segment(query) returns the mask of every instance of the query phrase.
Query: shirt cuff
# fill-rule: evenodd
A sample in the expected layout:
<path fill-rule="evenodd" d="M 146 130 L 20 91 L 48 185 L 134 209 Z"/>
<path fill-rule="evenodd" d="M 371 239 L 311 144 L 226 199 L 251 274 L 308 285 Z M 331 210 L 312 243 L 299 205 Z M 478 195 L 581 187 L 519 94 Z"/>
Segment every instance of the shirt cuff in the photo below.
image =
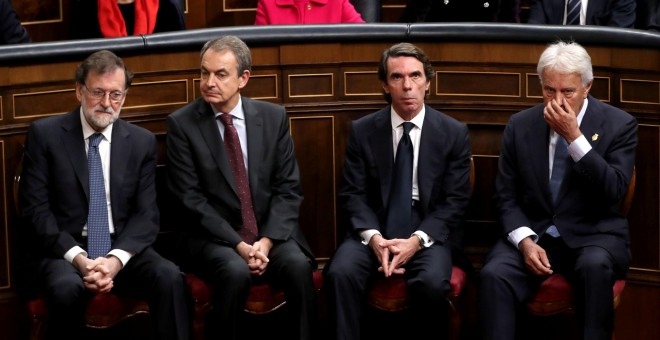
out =
<path fill-rule="evenodd" d="M 364 245 L 368 245 L 370 241 L 371 238 L 375 235 L 381 235 L 381 234 L 378 230 L 374 229 L 368 229 L 361 232 L 360 231 L 360 236 Z"/>
<path fill-rule="evenodd" d="M 74 246 L 68 251 L 64 254 L 64 259 L 70 263 L 73 263 L 74 258 L 79 254 L 81 254 L 85 257 L 89 256 L 88 255 L 88 254 L 85 250 L 78 246 Z"/>
<path fill-rule="evenodd" d="M 112 249 L 108 254 L 108 256 L 112 255 L 118 258 L 122 264 L 122 268 L 126 265 L 133 255 L 130 253 L 126 251 L 119 249 Z"/>
<path fill-rule="evenodd" d="M 507 238 L 511 244 L 518 248 L 519 243 L 525 238 L 530 237 L 536 243 L 538 239 L 538 235 L 529 227 L 524 226 L 516 229 L 509 233 Z"/>
<path fill-rule="evenodd" d="M 573 161 L 577 162 L 592 149 L 591 145 L 588 141 L 584 135 L 581 135 L 568 146 L 568 151 Z"/>
<path fill-rule="evenodd" d="M 429 247 L 435 243 L 435 242 L 436 241 L 423 231 L 419 230 L 416 231 L 412 234 L 414 235 L 418 235 L 423 241 L 423 246 L 424 248 L 428 248 Z"/>

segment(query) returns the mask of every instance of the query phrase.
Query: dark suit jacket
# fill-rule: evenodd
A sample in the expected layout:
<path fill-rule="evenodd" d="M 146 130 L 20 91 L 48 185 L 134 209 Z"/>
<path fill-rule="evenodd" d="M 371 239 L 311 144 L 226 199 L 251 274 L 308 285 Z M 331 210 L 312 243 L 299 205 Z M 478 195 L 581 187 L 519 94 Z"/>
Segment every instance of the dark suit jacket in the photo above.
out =
<path fill-rule="evenodd" d="M 25 43 L 31 42 L 31 39 L 26 30 L 21 24 L 14 9 L 13 8 L 10 0 L 0 0 L 0 45 L 8 44 Z"/>
<path fill-rule="evenodd" d="M 636 19 L 636 5 L 635 0 L 589 0 L 587 9 L 586 20 L 586 25 L 592 25 L 622 27 L 630 28 L 634 27 Z M 528 23 L 533 24 L 543 24 L 562 25 L 565 12 L 565 0 L 532 0 L 529 13 Z"/>
<path fill-rule="evenodd" d="M 241 208 L 229 162 L 212 108 L 201 97 L 168 116 L 167 121 L 168 130 L 167 147 L 169 186 L 174 196 L 179 197 L 187 214 L 185 220 L 187 233 L 208 238 L 234 248 L 242 239 L 236 231 L 242 227 Z M 297 162 L 295 158 L 293 142 L 290 136 L 287 113 L 282 106 L 242 97 L 243 109 L 245 113 L 248 145 L 248 175 L 254 209 L 260 236 L 269 237 L 275 242 L 294 238 L 313 262 L 314 258 L 298 224 L 299 210 L 303 199 Z"/>
<path fill-rule="evenodd" d="M 73 246 L 80 245 L 80 236 L 88 214 L 88 174 L 87 159 L 80 118 L 80 110 L 76 109 L 68 114 L 37 120 L 30 126 L 25 144 L 24 163 L 20 188 L 22 215 L 34 234 L 31 243 L 42 256 L 61 258 Z M 112 213 L 115 231 L 112 247 L 130 252 L 139 253 L 155 241 L 159 228 L 159 218 L 155 193 L 156 145 L 155 135 L 148 131 L 119 119 L 113 124 L 110 172 L 110 189 Z"/>
<path fill-rule="evenodd" d="M 402 16 L 399 22 L 520 22 L 519 14 L 520 0 L 453 0 L 446 2 L 442 0 L 408 0 Z"/>
<path fill-rule="evenodd" d="M 579 128 L 593 148 L 577 163 L 571 162 L 572 168 L 567 172 L 558 196 L 558 205 L 554 208 L 550 198 L 548 145 L 550 129 L 544 120 L 542 104 L 513 115 L 505 130 L 496 186 L 496 198 L 505 234 L 521 226 L 528 226 L 541 236 L 549 225 L 555 224 L 567 245 L 572 248 L 594 245 L 599 246 L 611 252 L 618 264 L 626 268 L 629 261 L 629 234 L 627 218 L 620 213 L 620 202 L 626 193 L 635 162 L 635 150 L 637 142 L 637 124 L 635 119 L 625 112 L 589 96 L 587 110 Z"/>
<path fill-rule="evenodd" d="M 424 231 L 438 242 L 449 245 L 455 249 L 461 247 L 461 234 L 459 226 L 470 197 L 470 150 L 467 126 L 446 115 L 426 106 L 426 112 L 420 141 L 417 171 L 422 220 L 417 230 Z M 394 162 L 390 113 L 390 106 L 353 122 L 347 144 L 344 172 L 344 181 L 339 195 L 344 215 L 353 234 L 358 233 L 366 228 L 380 229 L 384 224 Z"/>

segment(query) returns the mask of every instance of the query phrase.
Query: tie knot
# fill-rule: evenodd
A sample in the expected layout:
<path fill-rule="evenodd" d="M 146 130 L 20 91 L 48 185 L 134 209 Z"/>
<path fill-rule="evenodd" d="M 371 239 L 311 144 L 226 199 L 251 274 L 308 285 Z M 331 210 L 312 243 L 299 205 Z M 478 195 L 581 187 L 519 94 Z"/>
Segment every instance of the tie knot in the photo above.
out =
<path fill-rule="evenodd" d="M 95 133 L 89 137 L 89 146 L 92 147 L 98 147 L 102 139 L 103 135 L 100 133 Z"/>
<path fill-rule="evenodd" d="M 405 135 L 409 134 L 410 132 L 414 126 L 414 124 L 410 122 L 404 122 L 403 124 L 402 122 L 403 131 Z"/>
<path fill-rule="evenodd" d="M 233 117 L 232 115 L 227 113 L 224 113 L 219 116 L 220 121 L 222 122 L 224 126 L 229 126 L 233 125 L 233 120 L 232 122 Z"/>

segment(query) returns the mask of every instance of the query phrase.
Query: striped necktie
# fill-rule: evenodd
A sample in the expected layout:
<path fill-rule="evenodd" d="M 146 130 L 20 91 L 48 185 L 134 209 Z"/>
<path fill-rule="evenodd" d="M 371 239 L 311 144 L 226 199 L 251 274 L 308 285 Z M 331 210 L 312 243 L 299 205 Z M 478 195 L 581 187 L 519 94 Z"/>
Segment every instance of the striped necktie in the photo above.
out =
<path fill-rule="evenodd" d="M 581 0 L 568 0 L 566 11 L 566 25 L 580 25 L 580 15 L 582 6 L 581 5 Z"/>

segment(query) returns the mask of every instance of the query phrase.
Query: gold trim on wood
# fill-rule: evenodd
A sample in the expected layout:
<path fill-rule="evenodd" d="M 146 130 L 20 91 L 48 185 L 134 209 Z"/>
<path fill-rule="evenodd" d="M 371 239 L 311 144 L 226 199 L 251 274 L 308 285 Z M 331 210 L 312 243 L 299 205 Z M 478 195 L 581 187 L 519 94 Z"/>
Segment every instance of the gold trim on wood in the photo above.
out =
<path fill-rule="evenodd" d="M 0 94 L 0 121 L 2 121 L 4 117 L 3 106 L 3 98 Z"/>
<path fill-rule="evenodd" d="M 251 97 L 254 99 L 278 99 L 279 97 L 279 83 L 278 76 L 277 72 L 272 74 L 262 74 L 258 75 L 252 74 L 251 73 L 250 78 L 259 78 L 274 77 L 275 89 L 275 95 L 271 97 Z"/>
<path fill-rule="evenodd" d="M 60 0 L 59 3 L 59 18 L 57 19 L 46 20 L 34 21 L 29 21 L 21 22 L 21 25 L 25 26 L 30 25 L 40 24 L 53 23 L 59 23 L 63 22 L 63 9 L 62 0 Z"/>
<path fill-rule="evenodd" d="M 57 115 L 65 113 L 70 111 L 66 111 L 47 113 L 43 114 L 20 116 L 16 116 L 16 97 L 22 97 L 36 95 L 51 94 L 56 93 L 75 92 L 75 88 L 71 88 L 69 89 L 56 90 L 46 91 L 41 91 L 25 93 L 18 93 L 12 94 L 12 118 L 17 120 L 22 119 L 29 119 L 38 118 Z"/>
<path fill-rule="evenodd" d="M 375 79 L 377 79 L 377 75 L 377 71 L 347 71 L 343 73 L 344 83 L 344 96 L 381 96 L 382 94 L 381 92 L 371 93 L 349 93 L 347 92 L 348 86 L 348 78 L 347 76 L 351 74 L 372 74 L 376 75 Z"/>
<path fill-rule="evenodd" d="M 468 96 L 491 97 L 514 98 L 521 98 L 522 89 L 522 77 L 520 73 L 510 72 L 490 72 L 468 71 L 436 71 L 436 77 L 435 81 L 436 91 L 436 95 L 441 96 Z M 490 74 L 505 75 L 518 76 L 518 94 L 516 95 L 492 94 L 482 93 L 440 93 L 439 88 L 440 74 Z"/>
<path fill-rule="evenodd" d="M 288 83 L 288 94 L 289 98 L 301 98 L 324 97 L 329 97 L 334 96 L 334 73 L 320 73 L 318 74 L 294 74 L 288 75 L 287 81 Z M 330 83 L 331 93 L 327 94 L 321 94 L 299 95 L 291 95 L 291 79 L 295 77 L 319 77 L 321 76 L 330 76 Z"/>
<path fill-rule="evenodd" d="M 133 83 L 129 89 L 127 96 L 130 96 L 130 88 L 134 88 L 140 86 L 154 84 L 158 84 L 177 83 L 181 82 L 185 83 L 185 94 L 186 100 L 182 102 L 172 102 L 153 104 L 146 105 L 122 106 L 122 110 L 127 109 L 132 109 L 150 107 L 159 107 L 163 106 L 187 104 L 190 100 L 189 85 L 189 79 L 175 79 L 177 80 L 157 81 L 147 82 Z"/>
<path fill-rule="evenodd" d="M 651 80 L 629 79 L 625 79 L 621 78 L 619 82 L 620 82 L 620 89 L 619 87 L 620 95 L 620 102 L 623 103 L 646 104 L 660 104 L 660 85 L 660 81 Z M 658 98 L 659 96 L 659 101 L 657 102 L 630 101 L 624 100 L 623 95 L 623 83 L 625 82 L 632 82 L 649 83 L 653 83 L 658 84 L 659 89 Z"/>

